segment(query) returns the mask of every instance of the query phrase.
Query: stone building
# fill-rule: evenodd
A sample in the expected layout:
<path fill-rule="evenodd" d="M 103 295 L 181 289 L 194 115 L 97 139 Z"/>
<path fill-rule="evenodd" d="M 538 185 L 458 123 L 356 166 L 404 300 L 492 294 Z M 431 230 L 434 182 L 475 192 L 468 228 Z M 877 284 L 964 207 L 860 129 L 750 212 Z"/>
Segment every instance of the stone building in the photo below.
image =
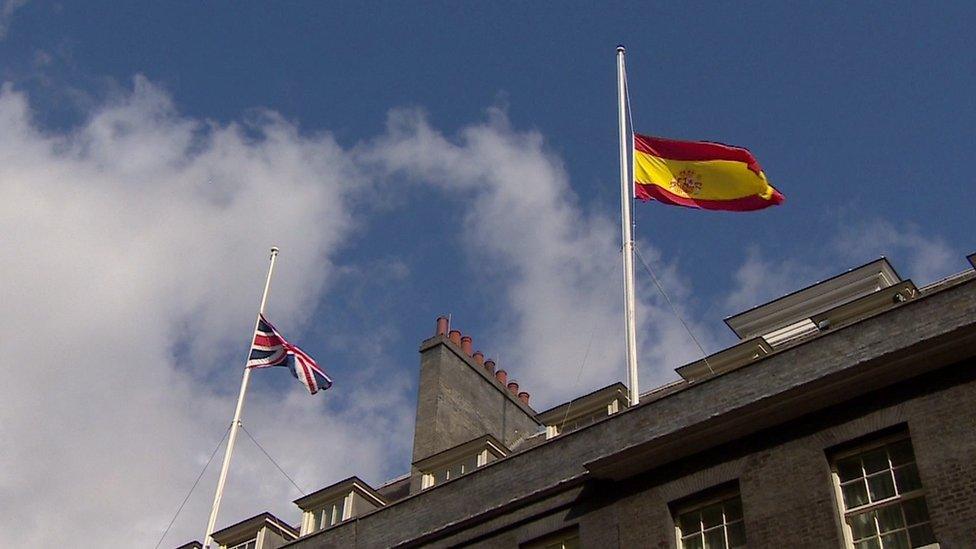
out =
<path fill-rule="evenodd" d="M 529 396 L 472 348 L 471 341 L 439 319 L 435 336 L 422 342 L 418 407 L 411 469 L 406 475 L 374 488 L 354 476 L 295 501 L 302 513 L 296 539 L 282 546 L 295 549 L 401 547 L 615 548 L 844 547 L 861 549 L 899 547 L 976 548 L 976 272 L 969 270 L 921 288 L 899 276 L 883 258 L 726 319 L 739 339 L 738 344 L 676 370 L 681 379 L 643 394 L 638 405 L 628 406 L 626 388 L 619 382 L 543 412 L 532 409 Z M 272 526 L 264 514 L 235 525 L 235 543 Z M 276 548 L 255 542 L 255 549 Z"/>

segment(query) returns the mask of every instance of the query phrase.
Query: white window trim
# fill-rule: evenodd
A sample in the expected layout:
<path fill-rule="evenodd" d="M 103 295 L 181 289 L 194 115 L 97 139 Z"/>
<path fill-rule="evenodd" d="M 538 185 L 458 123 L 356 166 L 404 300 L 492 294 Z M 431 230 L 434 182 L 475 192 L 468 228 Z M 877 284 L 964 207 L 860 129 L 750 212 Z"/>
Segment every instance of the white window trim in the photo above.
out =
<path fill-rule="evenodd" d="M 258 536 L 255 537 L 231 546 L 226 545 L 222 546 L 226 549 L 237 549 L 245 546 L 249 543 L 254 543 L 256 549 L 258 546 Z"/>
<path fill-rule="evenodd" d="M 684 514 L 701 509 L 708 506 L 734 498 L 738 498 L 741 506 L 741 491 L 730 489 L 726 490 L 724 489 L 719 492 L 709 497 L 698 499 L 694 499 L 680 506 L 673 509 L 675 541 L 675 548 L 682 549 L 682 534 L 679 523 L 679 517 Z M 744 522 L 745 518 L 745 511 L 743 507 L 742 513 L 743 517 L 733 522 Z M 727 527 L 728 523 L 723 522 L 723 527 Z M 748 547 L 748 534 L 746 534 L 747 544 Z"/>
<path fill-rule="evenodd" d="M 925 497 L 925 487 L 851 509 L 846 509 L 837 465 L 839 461 L 856 455 L 863 454 L 901 440 L 911 440 L 910 432 L 902 431 L 877 438 L 843 451 L 831 454 L 829 462 L 834 493 L 834 499 L 844 537 L 845 549 L 854 549 L 853 533 L 850 525 L 847 520 L 847 514 L 859 514 L 887 506 L 896 501 L 910 500 L 919 497 Z M 939 542 L 918 548 L 919 549 L 939 549 Z M 914 454 L 914 444 L 913 446 L 913 458 L 917 468 L 917 458 Z M 931 525 L 931 516 L 928 521 Z"/>
<path fill-rule="evenodd" d="M 352 490 L 340 498 L 335 498 L 304 512 L 301 528 L 300 535 L 304 536 L 339 524 L 344 521 L 348 520 L 352 515 L 353 497 L 354 491 Z M 332 522 L 332 516 L 329 520 L 329 524 L 323 526 L 323 515 L 328 508 L 329 511 L 334 507 L 339 510 L 338 522 Z"/>

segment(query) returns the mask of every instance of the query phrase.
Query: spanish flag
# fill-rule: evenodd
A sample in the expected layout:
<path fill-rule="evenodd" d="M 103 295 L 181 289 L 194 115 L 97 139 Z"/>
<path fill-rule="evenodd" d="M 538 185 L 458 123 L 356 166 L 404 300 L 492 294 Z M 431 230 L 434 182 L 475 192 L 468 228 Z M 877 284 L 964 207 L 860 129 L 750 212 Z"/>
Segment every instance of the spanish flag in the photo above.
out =
<path fill-rule="evenodd" d="M 747 149 L 710 142 L 681 141 L 634 134 L 634 162 L 635 196 L 643 200 L 656 200 L 669 204 L 711 210 L 744 211 L 756 210 L 782 203 L 785 197 L 769 184 L 757 161 Z"/>

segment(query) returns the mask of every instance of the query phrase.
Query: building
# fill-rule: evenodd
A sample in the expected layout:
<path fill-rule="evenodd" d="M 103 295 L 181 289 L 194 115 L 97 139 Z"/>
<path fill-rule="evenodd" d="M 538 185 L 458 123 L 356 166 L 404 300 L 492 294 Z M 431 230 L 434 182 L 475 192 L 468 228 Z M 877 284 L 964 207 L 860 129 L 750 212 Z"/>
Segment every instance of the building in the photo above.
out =
<path fill-rule="evenodd" d="M 470 340 L 439 319 L 435 336 L 422 343 L 419 393 L 412 465 L 409 473 L 375 489 L 354 476 L 295 501 L 303 514 L 297 538 L 283 546 L 291 549 L 450 546 L 532 548 L 614 547 L 697 548 L 751 547 L 976 548 L 976 272 L 969 270 L 921 288 L 902 278 L 883 258 L 726 319 L 740 340 L 736 345 L 677 369 L 681 379 L 643 394 L 638 405 L 628 407 L 626 387 L 618 383 L 540 413 L 530 406 L 530 395 L 473 349 Z M 271 524 L 260 515 L 221 532 L 249 524 L 266 530 Z"/>

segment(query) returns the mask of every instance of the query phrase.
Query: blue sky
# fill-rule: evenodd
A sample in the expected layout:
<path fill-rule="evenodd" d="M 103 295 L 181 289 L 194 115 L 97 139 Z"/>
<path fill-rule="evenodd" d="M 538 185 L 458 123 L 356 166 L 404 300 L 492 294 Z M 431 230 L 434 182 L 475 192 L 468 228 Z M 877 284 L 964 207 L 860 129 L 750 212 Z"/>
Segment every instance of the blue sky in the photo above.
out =
<path fill-rule="evenodd" d="M 57 480 L 28 475 L 33 452 L 3 457 L 10 503 L 23 489 L 61 503 L 92 490 L 78 476 L 109 488 L 91 509 L 68 507 L 64 530 L 20 528 L 23 545 L 58 545 L 92 512 L 114 520 L 92 539 L 117 540 L 119 520 L 129 524 L 125 538 L 156 541 L 230 418 L 269 246 L 283 248 L 268 312 L 282 330 L 327 366 L 336 388 L 310 399 L 281 371 L 254 376 L 247 417 L 250 429 L 309 491 L 356 472 L 375 484 L 408 470 L 419 345 L 444 313 L 522 382 L 540 409 L 622 378 L 614 47 L 625 43 L 635 127 L 645 134 L 728 142 L 750 148 L 787 201 L 783 206 L 751 214 L 700 212 L 651 203 L 637 206 L 638 239 L 681 311 L 709 352 L 733 342 L 721 318 L 885 254 L 919 285 L 962 270 L 974 243 L 968 153 L 976 120 L 972 6 L 855 3 L 671 4 L 383 3 L 66 3 L 2 0 L 0 15 L 0 187 L 9 200 L 0 210 L 4 256 L 13 257 L 1 295 L 10 308 L 7 330 L 33 333 L 21 363 L 54 368 L 94 336 L 105 337 L 85 320 L 111 328 L 113 346 L 80 361 L 87 373 L 49 407 L 29 368 L 4 389 L 9 417 L 3 433 L 46 455 L 80 463 Z M 674 379 L 673 369 L 701 354 L 640 271 L 642 389 Z M 221 524 L 267 509 L 295 520 L 291 485 L 241 443 Z M 163 546 L 201 535 L 213 483 L 206 475 Z M 70 417 L 81 425 L 77 438 L 63 438 L 58 420 Z M 148 508 L 129 491 L 142 484 L 158 496 Z M 31 523 L 23 511 L 1 503 L 6 517 Z M 130 521 L 130 503 L 146 510 Z M 104 450 L 121 441 L 121 455 Z"/>

